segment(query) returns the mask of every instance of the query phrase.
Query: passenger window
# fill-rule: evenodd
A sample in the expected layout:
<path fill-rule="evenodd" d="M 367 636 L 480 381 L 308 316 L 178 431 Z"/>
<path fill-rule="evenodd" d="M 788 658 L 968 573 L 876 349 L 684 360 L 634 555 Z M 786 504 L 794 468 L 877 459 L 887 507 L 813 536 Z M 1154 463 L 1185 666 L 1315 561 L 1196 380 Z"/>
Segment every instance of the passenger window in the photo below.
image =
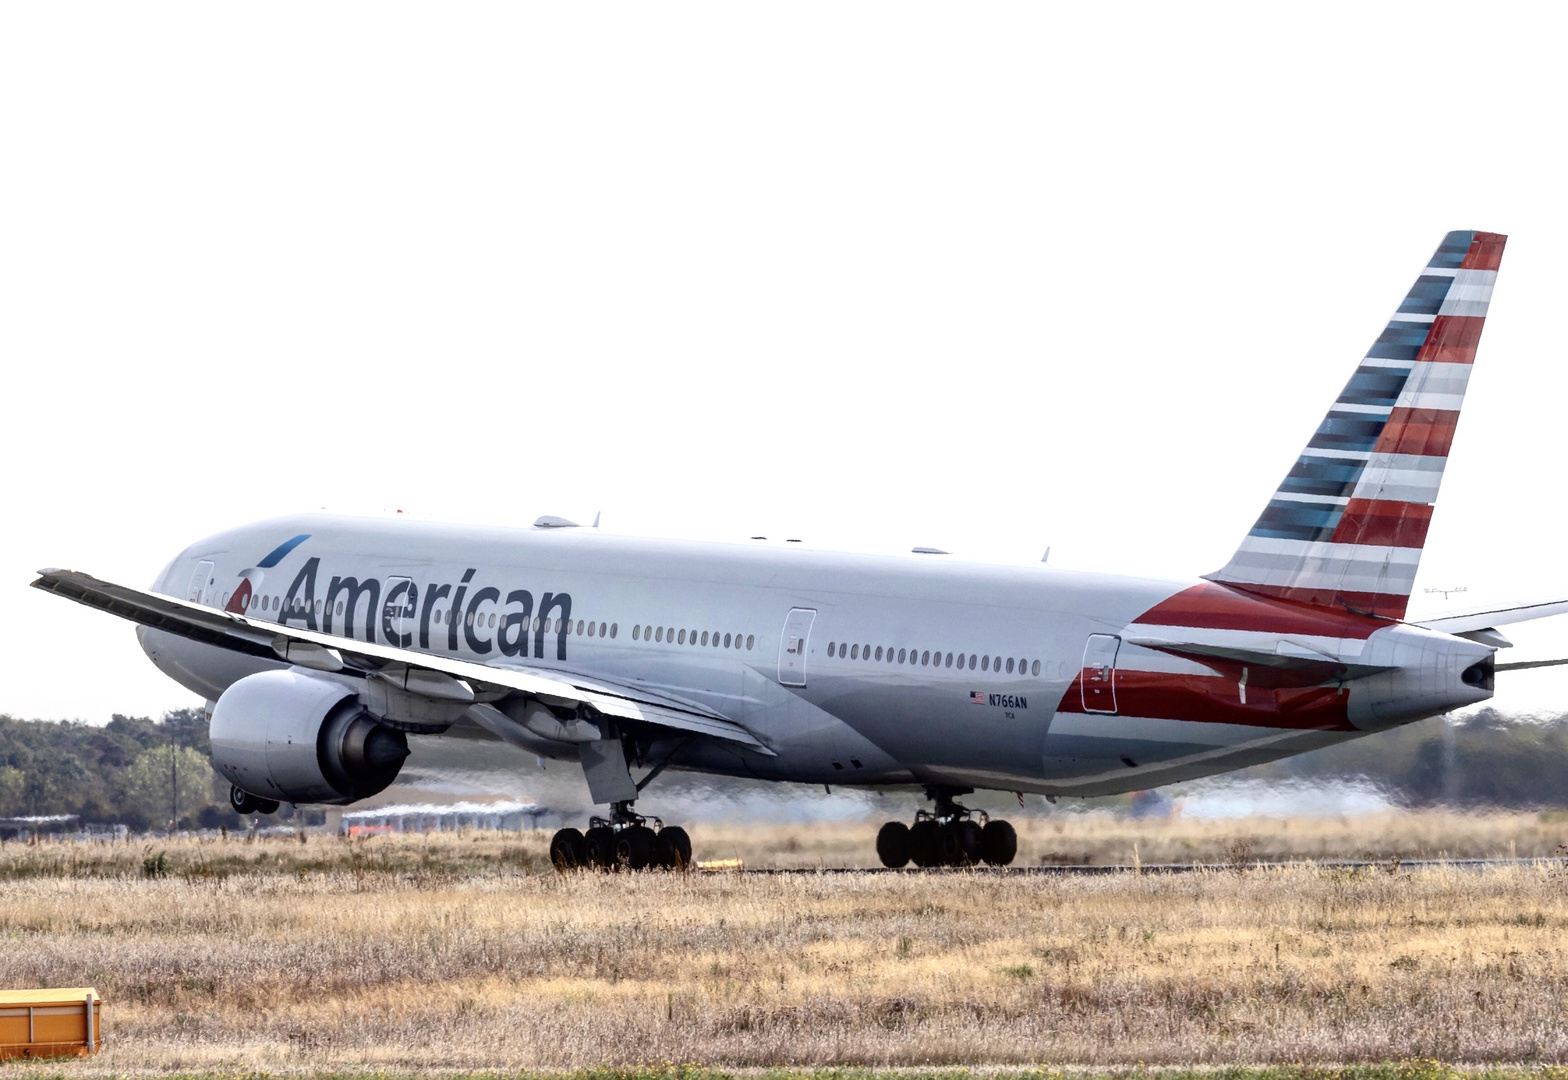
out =
<path fill-rule="evenodd" d="M 828 649 L 828 654 L 830 658 L 836 657 L 836 643 L 830 642 Z"/>
<path fill-rule="evenodd" d="M 905 663 L 906 649 L 900 648 L 898 652 L 897 663 Z"/>
<path fill-rule="evenodd" d="M 610 636 L 612 640 L 616 637 L 618 629 L 618 623 L 612 623 L 610 629 Z"/>
<path fill-rule="evenodd" d="M 709 636 L 707 631 L 703 631 L 701 635 L 701 639 L 700 644 L 703 646 L 707 646 Z"/>
<path fill-rule="evenodd" d="M 683 629 L 679 631 L 678 644 L 686 644 L 686 631 Z"/>
<path fill-rule="evenodd" d="M 930 654 L 928 650 L 922 654 L 921 665 L 926 667 L 929 663 Z"/>
<path fill-rule="evenodd" d="M 947 653 L 945 661 L 945 666 L 949 668 L 953 667 L 953 654 Z"/>
<path fill-rule="evenodd" d="M 981 671 L 989 671 L 990 665 L 990 658 L 988 655 L 981 658 Z"/>
<path fill-rule="evenodd" d="M 754 635 L 748 635 L 746 641 L 746 648 L 748 651 L 752 649 L 754 645 Z"/>
<path fill-rule="evenodd" d="M 655 634 L 656 640 L 662 643 L 664 635 L 664 628 L 656 628 Z"/>
<path fill-rule="evenodd" d="M 640 640 L 640 625 L 634 625 L 633 632 L 633 637 L 634 641 Z"/>
<path fill-rule="evenodd" d="M 875 658 L 877 661 L 881 661 L 883 657 L 883 649 L 881 646 L 877 646 L 875 652 Z"/>
<path fill-rule="evenodd" d="M 859 646 L 858 644 L 851 647 L 851 659 L 858 659 L 859 655 Z"/>
<path fill-rule="evenodd" d="M 1035 676 L 1039 676 L 1041 666 L 1039 660 L 1034 660 L 1031 666 L 1031 674 Z"/>
<path fill-rule="evenodd" d="M 1013 674 L 1014 662 L 1013 658 L 1009 657 L 1006 662 L 1006 670 L 1008 674 Z"/>
<path fill-rule="evenodd" d="M 729 648 L 731 644 L 731 634 L 727 633 L 724 636 L 724 647 Z"/>

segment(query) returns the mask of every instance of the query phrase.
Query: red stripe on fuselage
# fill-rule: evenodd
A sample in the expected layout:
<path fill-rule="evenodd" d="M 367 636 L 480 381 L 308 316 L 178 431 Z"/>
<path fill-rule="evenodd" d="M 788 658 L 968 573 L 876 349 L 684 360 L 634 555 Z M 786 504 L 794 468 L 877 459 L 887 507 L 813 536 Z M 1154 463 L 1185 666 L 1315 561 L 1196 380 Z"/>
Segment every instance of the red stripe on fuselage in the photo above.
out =
<path fill-rule="evenodd" d="M 1350 617 L 1367 619 L 1369 626 L 1368 630 L 1355 636 L 1366 637 L 1373 630 L 1387 625 L 1387 619 L 1403 619 L 1410 598 L 1403 594 L 1360 592 L 1323 588 L 1310 589 L 1269 585 L 1245 584 L 1232 586 L 1254 592 L 1263 597 L 1273 597 L 1298 603 L 1345 611 Z"/>
<path fill-rule="evenodd" d="M 1240 680 L 1243 665 L 1235 664 L 1235 676 L 1185 674 L 1118 669 L 1115 673 L 1116 715 L 1281 729 L 1349 731 L 1355 730 L 1348 720 L 1348 691 L 1333 687 L 1313 687 L 1270 690 L 1249 686 L 1246 691 L 1247 702 L 1242 704 Z M 1069 688 L 1056 710 L 1063 713 L 1083 713 L 1081 675 Z"/>
<path fill-rule="evenodd" d="M 1342 638 L 1364 639 L 1387 623 L 1345 611 L 1335 600 L 1333 590 L 1301 590 L 1248 584 L 1242 585 L 1207 582 L 1189 587 L 1163 601 L 1132 621 L 1137 624 L 1256 631 Z"/>
<path fill-rule="evenodd" d="M 1474 235 L 1471 245 L 1461 266 L 1462 269 L 1484 270 L 1498 270 L 1500 262 L 1507 238 L 1506 234 L 1496 234 L 1479 232 Z"/>
<path fill-rule="evenodd" d="M 1349 500 L 1330 541 L 1334 543 L 1411 548 L 1423 548 L 1434 507 L 1428 504 L 1353 498 Z"/>

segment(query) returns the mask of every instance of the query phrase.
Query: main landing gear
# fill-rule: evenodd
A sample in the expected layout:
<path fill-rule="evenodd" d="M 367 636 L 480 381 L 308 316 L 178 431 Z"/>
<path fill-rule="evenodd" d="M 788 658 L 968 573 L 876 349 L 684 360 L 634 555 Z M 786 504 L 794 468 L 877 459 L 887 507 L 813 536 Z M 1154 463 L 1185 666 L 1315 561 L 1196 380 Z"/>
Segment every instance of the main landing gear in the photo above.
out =
<path fill-rule="evenodd" d="M 629 801 L 611 803 L 610 818 L 590 817 L 590 827 L 585 833 L 573 828 L 563 828 L 554 835 L 549 848 L 551 861 L 558 870 L 564 871 L 586 867 L 605 871 L 617 869 L 639 870 L 659 868 L 682 870 L 691 865 L 691 842 L 686 830 L 678 826 L 666 826 L 657 818 L 651 819 L 658 828 L 648 826 L 648 820 L 634 812 Z"/>
<path fill-rule="evenodd" d="M 973 790 L 933 787 L 926 788 L 927 795 L 935 804 L 934 810 L 918 810 L 913 827 L 899 822 L 887 822 L 879 831 L 876 843 L 877 854 L 885 867 L 900 868 L 911 862 L 918 867 L 973 866 L 982 863 L 1004 867 L 1013 861 L 1017 850 L 1017 838 L 1014 828 L 1004 820 L 989 818 L 984 811 L 972 811 L 954 801 L 956 796 Z"/>

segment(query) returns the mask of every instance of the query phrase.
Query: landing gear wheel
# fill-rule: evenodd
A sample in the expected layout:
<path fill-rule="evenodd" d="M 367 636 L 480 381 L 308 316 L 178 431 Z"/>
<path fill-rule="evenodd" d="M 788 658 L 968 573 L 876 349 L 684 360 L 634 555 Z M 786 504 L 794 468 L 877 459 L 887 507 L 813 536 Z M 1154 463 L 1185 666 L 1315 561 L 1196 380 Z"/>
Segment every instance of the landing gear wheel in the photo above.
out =
<path fill-rule="evenodd" d="M 258 808 L 263 800 L 235 786 L 231 786 L 230 797 L 231 808 L 239 815 L 252 815 L 260 812 Z"/>
<path fill-rule="evenodd" d="M 876 841 L 876 849 L 879 859 L 886 868 L 902 868 L 910 861 L 911 855 L 910 829 L 901 822 L 888 822 L 880 828 Z"/>
<path fill-rule="evenodd" d="M 622 829 L 616 837 L 615 850 L 617 861 L 633 871 L 643 870 L 654 862 L 658 850 L 657 836 L 652 829 L 644 825 L 633 825 Z"/>
<path fill-rule="evenodd" d="M 606 871 L 616 867 L 616 846 L 617 838 L 614 830 L 605 826 L 598 826 L 589 829 L 584 835 L 584 855 L 586 865 L 592 868 Z"/>
<path fill-rule="evenodd" d="M 982 848 L 982 828 L 972 820 L 965 819 L 951 823 L 949 827 L 955 834 L 957 845 L 955 860 L 951 865 L 960 866 L 972 866 L 980 864 Z"/>
<path fill-rule="evenodd" d="M 994 819 L 986 824 L 981 833 L 980 852 L 985 862 L 993 866 L 1006 866 L 1012 862 L 1017 852 L 1017 837 L 1014 829 L 1006 820 Z"/>
<path fill-rule="evenodd" d="M 563 872 L 582 868 L 587 864 L 584 835 L 576 828 L 563 828 L 556 833 L 552 839 L 549 847 L 550 861 L 556 869 Z"/>
<path fill-rule="evenodd" d="M 909 858 L 917 867 L 928 868 L 940 865 L 939 829 L 936 823 L 928 819 L 921 819 L 909 828 L 908 847 Z"/>
<path fill-rule="evenodd" d="M 678 826 L 664 827 L 657 835 L 657 851 L 659 864 L 666 868 L 676 870 L 685 870 L 691 865 L 692 857 L 691 841 L 685 829 Z"/>
<path fill-rule="evenodd" d="M 257 808 L 255 812 L 262 815 L 270 815 L 275 813 L 280 809 L 280 804 L 277 800 L 262 799 L 258 799 L 256 804 Z"/>

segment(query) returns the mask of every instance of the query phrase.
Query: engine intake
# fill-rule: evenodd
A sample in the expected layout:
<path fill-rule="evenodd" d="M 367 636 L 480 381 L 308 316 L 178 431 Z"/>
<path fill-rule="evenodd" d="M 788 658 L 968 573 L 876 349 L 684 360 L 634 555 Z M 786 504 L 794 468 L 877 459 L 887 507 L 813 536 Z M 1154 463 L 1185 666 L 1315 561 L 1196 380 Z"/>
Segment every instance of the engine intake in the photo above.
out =
<path fill-rule="evenodd" d="M 253 674 L 234 683 L 219 697 L 213 709 L 210 732 L 213 764 L 236 787 L 261 797 L 299 803 L 347 804 L 381 792 L 395 780 L 409 751 L 405 735 L 380 723 L 365 710 L 351 686 L 294 669 Z"/>

